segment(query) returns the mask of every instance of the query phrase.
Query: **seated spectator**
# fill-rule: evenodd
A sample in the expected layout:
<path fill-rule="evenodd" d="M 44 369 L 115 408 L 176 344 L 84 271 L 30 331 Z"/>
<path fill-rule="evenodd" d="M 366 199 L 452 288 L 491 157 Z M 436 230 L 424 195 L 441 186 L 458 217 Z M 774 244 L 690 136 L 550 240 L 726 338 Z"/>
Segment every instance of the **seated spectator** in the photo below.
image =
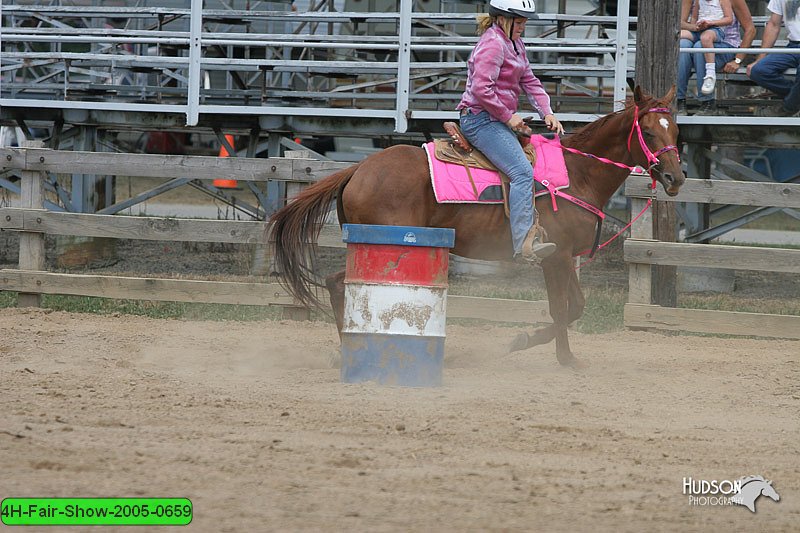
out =
<path fill-rule="evenodd" d="M 699 115 L 711 115 L 716 113 L 716 103 L 714 92 L 716 69 L 731 73 L 736 71 L 747 54 L 730 52 L 710 54 L 711 58 L 703 53 L 681 52 L 679 56 L 678 75 L 678 113 L 686 113 L 686 94 L 689 79 L 693 70 L 697 73 L 697 98 L 700 103 Z M 716 39 L 712 42 L 694 38 L 694 33 L 701 31 L 701 27 L 709 28 L 708 24 L 690 22 L 690 13 L 694 11 L 699 14 L 699 8 L 693 8 L 693 0 L 683 0 L 681 18 L 681 48 L 704 48 L 709 47 L 731 49 L 751 46 L 756 33 L 751 14 L 745 0 L 731 0 L 729 5 L 732 12 L 731 22 L 723 27 L 710 26 L 722 33 L 722 39 Z M 744 33 L 744 38 L 740 33 L 740 28 Z M 704 88 L 704 82 L 708 87 Z"/>
<path fill-rule="evenodd" d="M 783 74 L 787 69 L 800 67 L 800 55 L 792 54 L 770 54 L 762 53 L 755 62 L 750 65 L 747 70 L 748 75 L 754 82 L 779 96 L 783 99 L 781 103 L 763 110 L 761 116 L 777 117 L 796 116 L 800 111 L 800 78 L 796 74 L 793 80 Z M 800 4 L 795 0 L 770 0 L 767 7 L 771 14 L 766 24 L 762 40 L 762 48 L 767 49 L 773 47 L 778 37 L 782 21 L 785 21 L 789 41 L 788 48 L 800 48 Z"/>

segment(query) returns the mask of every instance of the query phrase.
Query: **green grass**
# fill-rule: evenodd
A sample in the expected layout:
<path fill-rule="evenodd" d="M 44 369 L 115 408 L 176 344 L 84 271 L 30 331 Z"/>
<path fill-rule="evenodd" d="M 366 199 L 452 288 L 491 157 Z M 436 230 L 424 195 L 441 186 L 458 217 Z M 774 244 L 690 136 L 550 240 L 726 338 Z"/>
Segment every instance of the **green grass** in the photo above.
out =
<path fill-rule="evenodd" d="M 678 305 L 682 308 L 729 311 L 740 312 L 762 313 L 782 315 L 793 315 L 800 316 L 800 301 L 795 299 L 789 300 L 733 297 L 727 294 L 713 294 L 709 295 L 680 295 Z"/>
<path fill-rule="evenodd" d="M 779 244 L 781 245 L 774 244 L 752 243 L 730 242 L 726 242 L 725 245 L 728 246 L 753 247 L 767 248 L 784 249 L 800 249 L 800 245 L 790 244 Z"/>
<path fill-rule="evenodd" d="M 782 212 L 776 212 L 743 225 L 740 227 L 750 229 L 773 230 L 796 231 L 800 231 L 800 221 Z M 723 223 L 750 212 L 755 208 L 748 206 L 740 206 L 721 216 L 712 218 L 711 223 L 713 225 Z"/>
<path fill-rule="evenodd" d="M 586 305 L 583 315 L 577 322 L 577 330 L 582 333 L 603 333 L 624 330 L 623 320 L 624 306 L 627 300 L 627 291 L 612 288 L 598 289 L 585 289 Z"/>
<path fill-rule="evenodd" d="M 157 302 L 142 300 L 124 300 L 77 296 L 43 295 L 41 307 L 59 311 L 105 315 L 126 314 L 162 319 L 234 321 L 278 320 L 282 318 L 282 309 L 277 306 L 255 306 L 169 302 Z M 610 286 L 599 288 L 585 287 L 586 305 L 583 315 L 576 324 L 577 332 L 593 334 L 624 330 L 623 317 L 627 294 L 625 289 Z M 680 294 L 678 307 L 687 308 L 762 313 L 800 316 L 800 299 L 752 298 L 736 297 L 726 294 Z M 471 282 L 453 285 L 449 294 L 535 301 L 547 299 L 545 292 L 539 288 L 521 287 L 512 284 L 499 286 L 487 283 Z M 0 291 L 0 308 L 17 306 L 17 293 Z M 481 322 L 469 319 L 450 319 L 448 323 L 463 324 L 473 324 Z M 331 321 L 331 317 L 315 312 L 311 319 Z"/>
<path fill-rule="evenodd" d="M 452 281 L 448 290 L 448 294 L 454 295 L 504 299 L 524 300 L 533 301 L 543 300 L 547 298 L 546 291 L 542 288 L 517 286 L 512 283 L 501 285 L 495 283 L 483 282 L 479 280 L 471 280 L 466 282 Z"/>
<path fill-rule="evenodd" d="M 173 302 L 163 302 L 140 300 L 124 300 L 77 296 L 43 295 L 41 307 L 58 311 L 104 315 L 119 314 L 128 314 L 163 319 L 254 321 L 261 320 L 273 320 L 282 318 L 282 308 L 274 306 L 254 306 Z M 17 305 L 17 293 L 0 291 L 0 308 L 13 307 Z"/>
<path fill-rule="evenodd" d="M 800 231 L 800 221 L 780 211 L 757 219 L 741 226 L 741 228 L 751 229 L 793 231 Z M 724 214 L 712 217 L 710 221 L 711 226 L 713 226 L 724 223 L 746 214 L 756 209 L 750 206 L 737 206 Z M 609 209 L 608 213 L 622 220 L 628 220 L 628 212 L 624 209 Z M 712 208 L 721 207 L 714 204 Z"/>
<path fill-rule="evenodd" d="M 603 333 L 624 330 L 623 319 L 624 306 L 627 298 L 627 291 L 617 288 L 607 287 L 605 288 L 585 288 L 586 306 L 582 317 L 578 320 L 576 327 L 579 332 L 586 333 Z M 548 299 L 546 293 L 543 289 L 535 288 L 523 288 L 512 285 L 497 286 L 492 284 L 473 281 L 465 284 L 451 284 L 449 294 L 455 295 L 536 301 Z M 463 319 L 465 324 L 474 323 L 468 319 Z M 448 319 L 448 323 L 453 322 Z"/>
<path fill-rule="evenodd" d="M 104 315 L 125 314 L 161 319 L 254 321 L 261 320 L 278 320 L 282 318 L 282 309 L 276 306 L 255 306 L 183 303 L 179 302 L 158 302 L 142 300 L 124 300 L 76 296 L 42 295 L 42 308 L 58 311 Z M 584 314 L 577 324 L 578 331 L 585 333 L 599 333 L 623 330 L 623 311 L 626 295 L 624 291 L 612 289 L 587 290 L 587 304 Z M 479 287 L 472 286 L 470 290 L 464 291 L 460 294 L 485 297 L 526 300 L 542 300 L 546 298 L 544 292 L 533 289 L 516 290 L 512 288 L 492 291 L 490 295 Z M 16 307 L 17 293 L 0 291 L 0 308 Z M 316 320 L 331 320 L 327 316 L 317 313 L 311 317 Z M 474 322 L 464 318 L 466 324 Z M 448 321 L 454 323 L 461 323 L 461 321 Z"/>

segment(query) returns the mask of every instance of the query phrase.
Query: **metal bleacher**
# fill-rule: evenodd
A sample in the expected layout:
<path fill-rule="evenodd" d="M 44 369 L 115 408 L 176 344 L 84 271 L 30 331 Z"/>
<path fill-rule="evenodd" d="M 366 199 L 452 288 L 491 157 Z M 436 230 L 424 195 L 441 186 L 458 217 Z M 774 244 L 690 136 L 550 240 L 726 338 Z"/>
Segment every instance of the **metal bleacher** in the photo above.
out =
<path fill-rule="evenodd" d="M 42 130 L 49 147 L 83 150 L 131 150 L 110 132 L 152 130 L 206 135 L 224 146 L 226 132 L 249 137 L 243 155 L 280 154 L 285 148 L 302 148 L 293 139 L 332 136 L 415 142 L 441 132 L 441 121 L 457 118 L 454 110 L 464 88 L 467 56 L 477 41 L 474 15 L 485 11 L 485 1 L 423 0 L 295 0 L 262 1 L 254 0 L 2 0 L 0 55 L 0 126 L 20 128 L 29 139 Z M 634 76 L 636 18 L 627 16 L 630 0 L 616 2 L 621 15 L 606 15 L 606 0 L 538 0 L 539 19 L 529 21 L 524 37 L 534 73 L 545 83 L 557 113 L 570 130 L 621 107 Z M 756 95 L 756 89 L 742 71 L 718 78 L 718 97 L 724 116 L 677 116 L 693 177 L 710 175 L 704 154 L 713 146 L 800 146 L 800 118 L 759 118 L 757 109 L 775 102 Z M 726 87 L 745 87 L 735 96 L 726 95 Z M 780 40 L 772 53 L 793 53 L 782 50 Z"/>
<path fill-rule="evenodd" d="M 136 5 L 90 0 L 68 2 L 3 1 L 0 103 L 3 109 L 2 120 L 49 118 L 65 113 L 77 117 L 79 109 L 97 117 L 105 112 L 173 115 L 167 124 L 177 125 L 174 115 L 185 115 L 185 126 L 205 126 L 227 122 L 235 127 L 252 126 L 254 116 L 263 131 L 287 122 L 292 129 L 306 129 L 309 121 L 317 128 L 334 131 L 358 122 L 364 134 L 408 132 L 410 123 L 450 118 L 463 89 L 467 57 L 478 38 L 474 34 L 476 12 L 484 12 L 484 2 L 418 2 L 403 0 L 386 11 L 338 11 L 332 1 L 318 2 L 307 12 L 292 11 L 289 2 L 249 2 L 250 9 L 210 8 L 213 3 L 193 0 L 151 3 L 139 0 Z M 627 36 L 630 18 L 599 15 L 590 2 L 581 2 L 586 13 L 543 13 L 539 20 L 531 22 L 526 39 L 535 72 L 551 87 L 557 107 L 575 112 L 571 118 L 582 123 L 614 109 L 633 73 L 627 54 L 629 43 L 607 37 L 606 27 Z"/>

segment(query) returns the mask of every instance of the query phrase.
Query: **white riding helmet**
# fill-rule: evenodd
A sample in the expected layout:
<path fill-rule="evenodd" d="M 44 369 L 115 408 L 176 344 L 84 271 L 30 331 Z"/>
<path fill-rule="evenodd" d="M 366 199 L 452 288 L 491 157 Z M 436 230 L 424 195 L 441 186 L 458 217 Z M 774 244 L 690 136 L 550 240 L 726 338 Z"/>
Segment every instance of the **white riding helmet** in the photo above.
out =
<path fill-rule="evenodd" d="M 536 11 L 534 0 L 490 0 L 489 5 L 489 15 L 495 16 L 500 15 L 508 17 L 522 17 L 530 19 L 534 19 L 538 18 Z"/>

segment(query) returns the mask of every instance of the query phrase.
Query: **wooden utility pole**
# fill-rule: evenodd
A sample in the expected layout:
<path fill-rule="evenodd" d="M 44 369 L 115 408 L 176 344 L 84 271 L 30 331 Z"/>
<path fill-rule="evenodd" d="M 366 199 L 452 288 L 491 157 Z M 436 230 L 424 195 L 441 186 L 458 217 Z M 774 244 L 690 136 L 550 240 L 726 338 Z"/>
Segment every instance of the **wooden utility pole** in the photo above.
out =
<path fill-rule="evenodd" d="M 636 83 L 649 93 L 658 96 L 664 95 L 676 83 L 679 47 L 680 15 L 680 1 L 640 0 L 638 6 L 636 63 Z M 653 270 L 652 299 L 655 304 L 672 307 L 677 305 L 676 266 L 655 266 Z M 656 202 L 654 206 L 653 223 L 653 233 L 655 238 L 661 241 L 672 242 L 676 240 L 677 219 L 674 204 L 667 202 Z"/>

